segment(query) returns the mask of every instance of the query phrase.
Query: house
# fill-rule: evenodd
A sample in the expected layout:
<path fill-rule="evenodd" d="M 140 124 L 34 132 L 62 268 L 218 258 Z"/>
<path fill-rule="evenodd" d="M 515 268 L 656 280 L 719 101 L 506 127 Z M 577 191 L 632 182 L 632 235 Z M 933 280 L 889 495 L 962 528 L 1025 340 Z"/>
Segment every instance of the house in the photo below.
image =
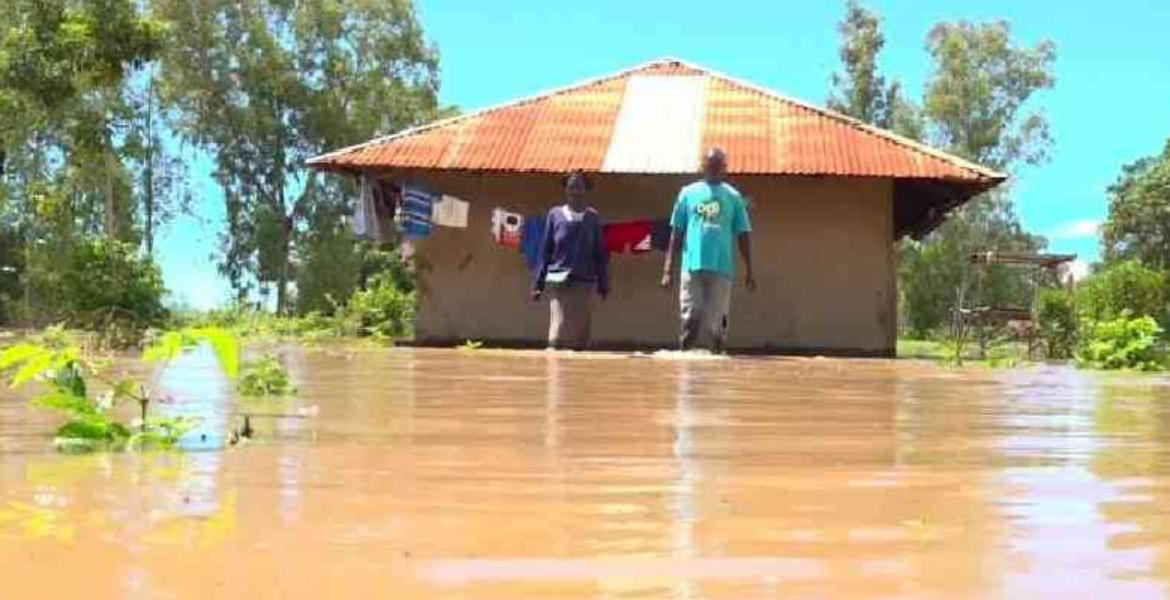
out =
<path fill-rule="evenodd" d="M 415 181 L 472 202 L 468 229 L 440 228 L 417 245 L 420 291 L 416 336 L 420 345 L 447 345 L 472 340 L 504 345 L 542 345 L 547 331 L 547 307 L 535 305 L 529 298 L 529 272 L 520 253 L 497 246 L 488 236 L 492 208 L 499 206 L 524 214 L 542 214 L 562 198 L 559 177 L 577 167 L 591 173 L 595 187 L 589 199 L 608 221 L 668 216 L 679 189 L 697 178 L 704 149 L 716 145 L 728 151 L 730 182 L 751 199 L 758 292 L 750 296 L 737 281 L 729 346 L 742 351 L 893 356 L 896 342 L 897 310 L 895 242 L 904 236 L 922 236 L 938 225 L 949 211 L 1006 180 L 1004 175 L 836 113 L 680 60 L 662 59 L 613 74 L 376 139 L 314 158 L 309 165 L 321 170 Z M 599 348 L 672 347 L 678 337 L 677 292 L 659 289 L 662 253 L 612 256 L 613 297 L 595 314 L 594 337 Z"/>

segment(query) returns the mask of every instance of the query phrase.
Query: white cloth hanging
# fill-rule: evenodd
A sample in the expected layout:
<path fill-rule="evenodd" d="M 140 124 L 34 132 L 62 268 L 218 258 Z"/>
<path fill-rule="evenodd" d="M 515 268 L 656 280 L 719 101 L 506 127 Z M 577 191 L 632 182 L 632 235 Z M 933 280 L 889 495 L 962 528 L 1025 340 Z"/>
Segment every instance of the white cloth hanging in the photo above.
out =
<path fill-rule="evenodd" d="M 466 228 L 468 224 L 469 203 L 453 196 L 443 194 L 438 202 L 433 204 L 432 223 L 440 226 L 456 228 Z"/>
<path fill-rule="evenodd" d="M 380 225 L 376 208 L 374 188 L 379 183 L 364 175 L 361 179 L 361 191 L 354 209 L 354 213 L 351 222 L 351 227 L 355 236 L 377 242 L 381 242 L 382 238 Z"/>

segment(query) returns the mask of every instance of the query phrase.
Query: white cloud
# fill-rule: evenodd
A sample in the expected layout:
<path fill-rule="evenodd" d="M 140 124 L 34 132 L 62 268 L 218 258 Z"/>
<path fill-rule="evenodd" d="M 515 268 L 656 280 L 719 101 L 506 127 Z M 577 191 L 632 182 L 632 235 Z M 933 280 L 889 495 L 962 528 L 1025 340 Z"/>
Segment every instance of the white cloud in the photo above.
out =
<path fill-rule="evenodd" d="M 1051 240 L 1070 240 L 1094 237 L 1099 234 L 1101 226 L 1101 221 L 1093 219 L 1083 219 L 1059 224 L 1050 229 L 1047 233 L 1047 237 Z"/>

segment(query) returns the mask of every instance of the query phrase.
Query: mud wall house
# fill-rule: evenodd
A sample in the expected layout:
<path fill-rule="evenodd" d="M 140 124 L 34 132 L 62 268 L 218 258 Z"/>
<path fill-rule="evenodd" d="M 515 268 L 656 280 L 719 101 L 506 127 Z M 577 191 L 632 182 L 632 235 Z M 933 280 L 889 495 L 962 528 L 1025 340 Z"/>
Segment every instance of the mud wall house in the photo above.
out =
<path fill-rule="evenodd" d="M 728 151 L 731 182 L 752 200 L 758 293 L 750 295 L 736 282 L 730 345 L 739 350 L 761 352 L 812 352 L 893 356 L 896 340 L 895 241 L 904 236 L 921 236 L 937 226 L 949 211 L 1005 180 L 1004 175 L 807 103 L 679 60 L 663 59 L 614 74 L 377 139 L 312 159 L 311 166 L 324 170 L 417 182 L 471 202 L 468 229 L 438 228 L 416 245 L 420 278 L 417 342 L 426 345 L 456 344 L 469 339 L 501 344 L 541 345 L 547 333 L 547 307 L 529 301 L 529 272 L 521 254 L 497 246 L 489 237 L 491 210 L 498 206 L 523 214 L 541 214 L 562 198 L 558 177 L 578 167 L 592 174 L 595 188 L 589 198 L 607 221 L 668 216 L 680 186 L 696 179 L 703 150 L 716 145 Z M 659 289 L 662 253 L 612 255 L 613 297 L 595 316 L 595 341 L 601 347 L 670 346 L 677 337 L 677 292 Z"/>

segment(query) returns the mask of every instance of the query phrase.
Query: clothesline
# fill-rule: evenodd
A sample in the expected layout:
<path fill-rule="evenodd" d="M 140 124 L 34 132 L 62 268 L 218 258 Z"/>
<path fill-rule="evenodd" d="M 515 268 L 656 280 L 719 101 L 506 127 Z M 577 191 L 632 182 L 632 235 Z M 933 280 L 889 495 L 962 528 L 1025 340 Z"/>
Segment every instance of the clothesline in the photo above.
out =
<path fill-rule="evenodd" d="M 428 190 L 416 185 L 383 180 L 363 175 L 351 222 L 353 233 L 358 237 L 380 243 L 388 239 L 384 232 L 391 225 L 402 237 L 413 240 L 429 237 L 434 227 L 468 228 L 469 203 L 457 197 Z M 547 216 L 543 214 L 526 216 L 498 207 L 493 209 L 489 232 L 493 241 L 503 247 L 518 249 L 525 257 L 531 270 L 536 268 Z M 668 219 L 637 219 L 628 221 L 603 224 L 603 232 L 607 251 L 619 254 L 638 254 L 654 250 L 665 251 L 669 242 L 670 231 Z"/>

